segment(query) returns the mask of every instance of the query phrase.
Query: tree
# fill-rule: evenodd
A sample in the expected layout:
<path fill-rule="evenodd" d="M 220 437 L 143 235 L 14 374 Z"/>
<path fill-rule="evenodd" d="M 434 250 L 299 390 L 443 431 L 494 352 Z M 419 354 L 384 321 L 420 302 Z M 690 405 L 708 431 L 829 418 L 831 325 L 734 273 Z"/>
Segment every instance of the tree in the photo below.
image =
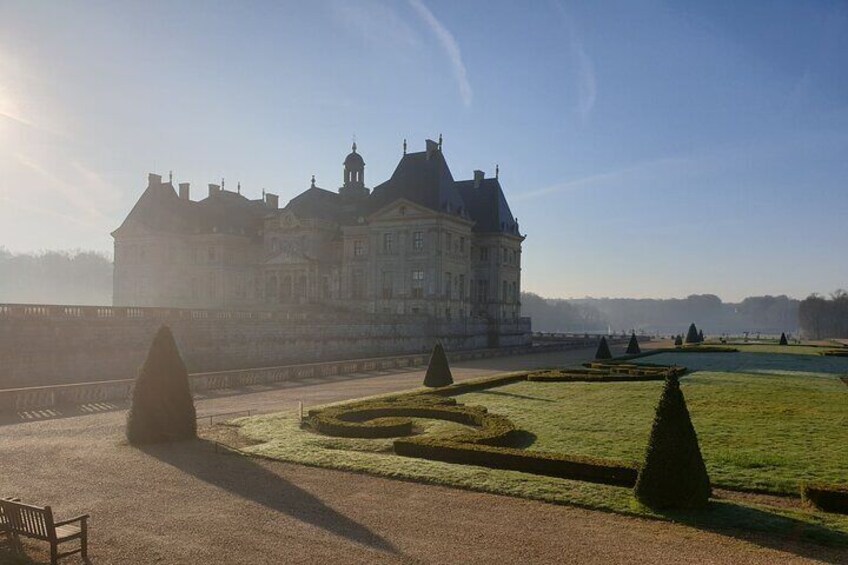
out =
<path fill-rule="evenodd" d="M 690 509 L 706 506 L 711 493 L 710 482 L 687 406 L 677 377 L 669 377 L 666 381 L 656 412 L 643 465 L 639 472 L 634 492 L 637 500 L 654 509 Z"/>
<path fill-rule="evenodd" d="M 683 345 L 683 341 L 682 336 L 678 334 L 679 335 L 675 336 L 674 344 L 676 347 L 680 347 Z"/>
<path fill-rule="evenodd" d="M 782 331 L 780 338 L 779 345 L 784 346 L 788 345 L 788 341 L 784 331 L 783 333 Z"/>
<path fill-rule="evenodd" d="M 685 340 L 685 344 L 693 344 L 698 343 L 698 332 L 696 327 L 694 323 L 691 323 L 688 330 Z"/>
<path fill-rule="evenodd" d="M 437 342 L 433 349 L 424 380 L 424 386 L 431 387 L 440 387 L 447 386 L 453 383 L 453 380 L 448 361 L 441 343 Z"/>
<path fill-rule="evenodd" d="M 626 352 L 626 354 L 631 355 L 636 355 L 641 353 L 641 351 L 634 331 L 631 335 Z"/>
<path fill-rule="evenodd" d="M 702 328 L 698 333 L 698 341 L 699 343 L 703 343 L 705 340 L 704 334 Z"/>
<path fill-rule="evenodd" d="M 595 355 L 595 359 L 611 359 L 612 355 L 608 345 L 607 341 L 604 336 L 601 336 Z"/>
<path fill-rule="evenodd" d="M 133 392 L 132 401 L 128 416 L 126 432 L 128 441 L 134 445 L 184 440 L 196 437 L 196 413 L 189 386 L 187 371 L 179 352 L 170 329 L 162 325 L 155 335 L 147 357 L 138 375 Z"/>

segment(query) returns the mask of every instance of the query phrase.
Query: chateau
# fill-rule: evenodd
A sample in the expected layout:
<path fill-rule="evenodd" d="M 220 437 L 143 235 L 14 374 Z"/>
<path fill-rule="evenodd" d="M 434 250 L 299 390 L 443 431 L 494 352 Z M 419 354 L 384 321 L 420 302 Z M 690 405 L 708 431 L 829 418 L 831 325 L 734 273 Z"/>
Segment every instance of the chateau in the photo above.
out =
<path fill-rule="evenodd" d="M 283 309 L 303 305 L 394 315 L 420 314 L 442 319 L 481 318 L 499 322 L 516 321 L 520 317 L 521 247 L 524 238 L 505 198 L 497 176 L 488 178 L 479 170 L 468 180 L 455 181 L 443 154 L 441 136 L 438 142 L 426 140 L 426 151 L 404 153 L 390 179 L 370 189 L 365 184 L 365 163 L 355 144 L 343 164 L 343 185 L 334 192 L 318 187 L 313 176 L 311 186 L 280 209 L 277 195 L 265 192 L 262 199 L 251 200 L 218 184 L 209 184 L 207 197 L 197 201 L 190 199 L 190 184 L 165 182 L 160 175 L 149 174 L 147 188 L 119 228 L 114 231 L 114 305 L 119 306 L 158 306 L 213 309 Z"/>

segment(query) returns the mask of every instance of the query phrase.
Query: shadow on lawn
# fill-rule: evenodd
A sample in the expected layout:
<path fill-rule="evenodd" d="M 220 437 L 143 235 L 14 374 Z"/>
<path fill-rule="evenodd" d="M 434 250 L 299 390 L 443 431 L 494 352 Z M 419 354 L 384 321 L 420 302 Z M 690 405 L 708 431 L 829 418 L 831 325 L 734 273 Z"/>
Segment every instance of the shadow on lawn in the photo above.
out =
<path fill-rule="evenodd" d="M 205 440 L 197 440 L 168 444 L 144 446 L 140 449 L 151 456 L 199 479 L 236 495 L 325 530 L 340 537 L 380 550 L 397 554 L 397 549 L 390 543 L 366 527 L 352 520 L 328 506 L 319 498 L 260 465 L 254 459 L 233 454 L 216 452 L 216 443 Z"/>
<path fill-rule="evenodd" d="M 848 534 L 834 530 L 824 526 L 812 524 L 789 517 L 747 506 L 721 501 L 712 500 L 707 508 L 700 512 L 689 513 L 677 512 L 661 512 L 662 515 L 672 520 L 698 529 L 736 538 L 757 545 L 782 551 L 806 558 L 842 561 L 848 556 Z M 825 553 L 833 555 L 826 558 Z"/>

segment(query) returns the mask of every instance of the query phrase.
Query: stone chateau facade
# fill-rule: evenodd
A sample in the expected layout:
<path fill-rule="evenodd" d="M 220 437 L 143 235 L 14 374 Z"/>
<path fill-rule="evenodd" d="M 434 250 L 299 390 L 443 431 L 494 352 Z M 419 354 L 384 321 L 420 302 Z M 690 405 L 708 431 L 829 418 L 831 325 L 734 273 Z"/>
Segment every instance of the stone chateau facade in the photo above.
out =
<path fill-rule="evenodd" d="M 190 184 L 165 182 L 160 175 L 149 174 L 147 187 L 121 226 L 114 233 L 114 305 L 119 306 L 153 306 L 216 309 L 282 309 L 300 306 L 398 315 L 417 314 L 447 319 L 480 318 L 506 323 L 520 318 L 521 256 L 523 238 L 496 175 L 487 179 L 482 171 L 474 171 L 472 179 L 455 181 L 443 154 L 441 136 L 438 143 L 427 139 L 425 151 L 404 153 L 390 179 L 370 189 L 365 185 L 364 162 L 355 145 L 344 161 L 343 185 L 334 192 L 316 186 L 314 176 L 310 187 L 280 208 L 277 195 L 265 192 L 262 199 L 251 200 L 218 184 L 208 184 L 208 195 L 198 202 L 190 198 Z"/>

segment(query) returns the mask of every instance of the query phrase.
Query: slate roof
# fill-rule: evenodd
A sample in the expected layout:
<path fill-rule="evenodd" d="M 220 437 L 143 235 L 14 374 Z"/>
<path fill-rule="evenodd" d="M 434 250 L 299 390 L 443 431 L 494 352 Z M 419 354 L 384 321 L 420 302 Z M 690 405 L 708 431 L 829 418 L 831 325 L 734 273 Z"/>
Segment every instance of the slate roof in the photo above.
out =
<path fill-rule="evenodd" d="M 337 193 L 313 186 L 292 199 L 283 209 L 293 213 L 298 217 L 323 219 L 341 223 L 343 214 L 341 196 Z"/>
<path fill-rule="evenodd" d="M 497 178 L 482 179 L 479 186 L 475 188 L 474 180 L 460 181 L 456 183 L 456 187 L 467 207 L 469 214 L 475 222 L 472 231 L 483 233 L 503 232 L 518 235 L 518 227 L 507 202 L 499 182 Z"/>

